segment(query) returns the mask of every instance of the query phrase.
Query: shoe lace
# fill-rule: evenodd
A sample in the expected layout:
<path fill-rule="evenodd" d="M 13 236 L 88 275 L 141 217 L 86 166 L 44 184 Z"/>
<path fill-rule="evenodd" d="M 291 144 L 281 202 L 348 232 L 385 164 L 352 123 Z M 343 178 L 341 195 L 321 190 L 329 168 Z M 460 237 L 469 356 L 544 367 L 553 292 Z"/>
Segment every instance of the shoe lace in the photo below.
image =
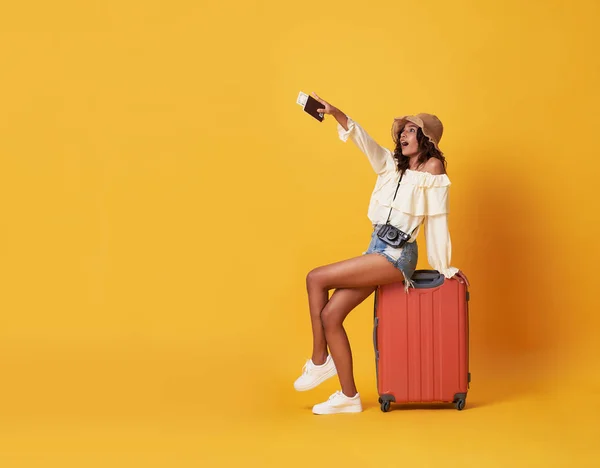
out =
<path fill-rule="evenodd" d="M 340 391 L 336 391 L 335 393 L 330 396 L 328 400 L 332 400 L 337 398 L 337 397 L 341 395 L 342 392 Z"/>

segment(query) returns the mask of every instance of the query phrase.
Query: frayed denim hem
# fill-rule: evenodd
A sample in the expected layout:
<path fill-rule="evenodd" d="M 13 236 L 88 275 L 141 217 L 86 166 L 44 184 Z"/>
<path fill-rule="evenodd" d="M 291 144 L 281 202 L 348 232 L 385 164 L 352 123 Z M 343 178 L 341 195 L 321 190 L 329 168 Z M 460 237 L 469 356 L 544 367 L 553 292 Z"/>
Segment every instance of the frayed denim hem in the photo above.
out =
<path fill-rule="evenodd" d="M 391 264 L 403 274 L 404 280 L 404 289 L 407 294 L 410 287 L 414 288 L 414 282 L 409 278 L 407 276 L 406 272 L 397 264 L 398 262 L 387 255 L 383 252 L 376 251 L 368 253 L 373 253 L 381 256 L 388 260 Z"/>

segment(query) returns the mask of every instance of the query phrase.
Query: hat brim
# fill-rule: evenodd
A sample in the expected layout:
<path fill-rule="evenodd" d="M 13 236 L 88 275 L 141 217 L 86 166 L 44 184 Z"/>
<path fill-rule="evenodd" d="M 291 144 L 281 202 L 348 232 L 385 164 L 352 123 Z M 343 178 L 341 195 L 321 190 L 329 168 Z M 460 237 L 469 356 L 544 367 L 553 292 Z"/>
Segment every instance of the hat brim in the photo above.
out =
<path fill-rule="evenodd" d="M 424 122 L 419 116 L 410 115 L 406 116 L 395 118 L 392 126 L 392 137 L 395 144 L 397 144 L 400 130 L 402 128 L 409 122 L 413 123 L 419 127 L 422 131 L 425 136 L 433 143 L 437 150 L 441 152 L 440 148 L 434 139 L 428 133 L 425 128 Z"/>

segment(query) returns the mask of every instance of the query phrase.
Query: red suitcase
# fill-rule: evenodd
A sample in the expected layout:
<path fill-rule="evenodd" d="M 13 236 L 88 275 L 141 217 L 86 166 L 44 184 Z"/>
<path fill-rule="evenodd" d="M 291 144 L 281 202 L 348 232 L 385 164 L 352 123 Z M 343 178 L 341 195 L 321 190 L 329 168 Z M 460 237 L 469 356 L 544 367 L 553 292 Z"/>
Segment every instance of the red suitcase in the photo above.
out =
<path fill-rule="evenodd" d="M 390 403 L 429 402 L 452 402 L 459 411 L 464 408 L 470 380 L 468 348 L 469 330 L 468 309 L 469 293 L 465 285 L 453 278 L 448 280 L 436 270 L 417 270 L 412 278 L 415 286 L 406 294 L 403 281 L 378 287 L 375 293 L 374 320 L 374 341 L 379 399 L 382 411 L 387 412 L 390 408 Z"/>

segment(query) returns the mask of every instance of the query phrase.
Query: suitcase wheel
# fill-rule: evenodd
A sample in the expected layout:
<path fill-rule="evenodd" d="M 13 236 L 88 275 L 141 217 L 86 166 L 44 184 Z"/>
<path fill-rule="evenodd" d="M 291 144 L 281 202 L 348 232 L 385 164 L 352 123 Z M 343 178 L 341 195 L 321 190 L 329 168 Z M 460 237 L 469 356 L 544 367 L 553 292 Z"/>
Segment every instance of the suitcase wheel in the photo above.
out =
<path fill-rule="evenodd" d="M 390 401 L 381 401 L 381 410 L 384 412 L 388 412 L 390 408 Z"/>
<path fill-rule="evenodd" d="M 460 411 L 464 409 L 466 403 L 464 399 L 458 399 L 455 403 L 455 405 L 456 409 Z"/>

